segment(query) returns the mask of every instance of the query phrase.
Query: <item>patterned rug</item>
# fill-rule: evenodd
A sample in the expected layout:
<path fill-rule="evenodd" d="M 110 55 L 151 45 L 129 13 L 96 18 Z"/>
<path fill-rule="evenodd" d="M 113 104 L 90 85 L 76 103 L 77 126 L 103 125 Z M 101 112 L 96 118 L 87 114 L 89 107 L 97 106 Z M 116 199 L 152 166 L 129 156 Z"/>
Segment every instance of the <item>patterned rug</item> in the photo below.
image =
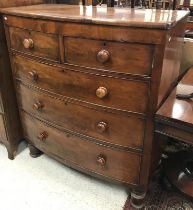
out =
<path fill-rule="evenodd" d="M 163 185 L 158 177 L 156 177 L 152 182 L 150 185 L 149 192 L 147 193 L 147 197 L 146 197 L 144 210 L 193 210 L 193 201 L 192 201 L 181 194 L 174 190 L 168 190 L 164 189 L 164 185 Z M 134 209 L 130 204 L 130 199 L 129 196 L 124 206 L 124 210 L 134 210 Z"/>

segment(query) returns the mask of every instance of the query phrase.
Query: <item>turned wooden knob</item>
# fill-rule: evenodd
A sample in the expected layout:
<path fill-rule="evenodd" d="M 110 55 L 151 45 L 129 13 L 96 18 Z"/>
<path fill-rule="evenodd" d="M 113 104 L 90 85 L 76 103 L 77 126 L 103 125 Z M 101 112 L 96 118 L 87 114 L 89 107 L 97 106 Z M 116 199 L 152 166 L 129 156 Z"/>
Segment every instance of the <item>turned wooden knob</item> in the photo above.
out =
<path fill-rule="evenodd" d="M 42 102 L 38 101 L 33 104 L 33 109 L 36 110 L 41 110 L 44 106 Z"/>
<path fill-rule="evenodd" d="M 28 72 L 29 76 L 35 81 L 39 80 L 38 79 L 38 75 L 36 71 L 32 71 Z"/>
<path fill-rule="evenodd" d="M 97 163 L 101 166 L 105 166 L 106 164 L 106 157 L 103 155 L 99 155 L 97 158 Z"/>
<path fill-rule="evenodd" d="M 23 46 L 27 49 L 32 49 L 34 46 L 33 40 L 29 38 L 28 40 L 27 38 L 23 40 Z"/>
<path fill-rule="evenodd" d="M 41 132 L 37 137 L 39 140 L 44 141 L 47 139 L 48 135 L 48 133 L 44 131 L 45 132 Z"/>
<path fill-rule="evenodd" d="M 97 59 L 100 63 L 104 63 L 108 61 L 110 57 L 110 53 L 106 50 L 103 50 L 99 51 L 97 55 Z"/>
<path fill-rule="evenodd" d="M 102 98 L 106 97 L 108 93 L 108 92 L 107 88 L 103 87 L 99 87 L 96 91 L 96 93 L 97 97 Z"/>
<path fill-rule="evenodd" d="M 97 131 L 101 133 L 102 133 L 106 131 L 108 126 L 106 122 L 99 122 L 97 125 Z"/>

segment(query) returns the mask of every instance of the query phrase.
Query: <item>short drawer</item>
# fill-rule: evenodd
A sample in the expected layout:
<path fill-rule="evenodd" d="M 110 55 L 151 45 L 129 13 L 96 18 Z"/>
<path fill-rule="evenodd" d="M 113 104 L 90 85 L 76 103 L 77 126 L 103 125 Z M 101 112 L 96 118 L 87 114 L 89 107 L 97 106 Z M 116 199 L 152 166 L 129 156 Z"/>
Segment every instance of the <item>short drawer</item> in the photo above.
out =
<path fill-rule="evenodd" d="M 0 142 L 4 142 L 7 141 L 7 137 L 6 133 L 5 128 L 3 117 L 4 116 L 0 115 Z"/>
<path fill-rule="evenodd" d="M 131 80 L 121 79 L 106 76 L 102 76 L 93 74 L 89 74 L 71 70 L 36 62 L 22 57 L 17 56 L 13 59 L 14 63 L 14 73 L 16 78 L 46 90 L 51 91 L 58 94 L 90 103 L 104 106 L 128 111 L 141 113 L 145 113 L 147 109 L 149 94 L 149 86 L 147 82 Z"/>
<path fill-rule="evenodd" d="M 23 29 L 15 28 L 11 27 L 9 28 L 10 36 L 11 48 L 19 51 L 31 54 L 35 56 L 45 58 L 47 59 L 56 61 L 60 61 L 59 44 L 57 35 L 47 34 L 41 32 L 31 31 Z"/>
<path fill-rule="evenodd" d="M 34 145 L 42 151 L 50 155 L 59 159 L 63 162 L 68 164 L 72 163 L 74 165 L 83 169 L 91 171 L 100 175 L 128 183 L 137 184 L 139 180 L 140 164 L 141 156 L 135 153 L 131 153 L 124 151 L 107 147 L 93 143 L 72 135 L 65 133 L 43 123 L 22 112 L 21 117 L 24 130 L 24 134 L 26 138 L 30 140 Z"/>
<path fill-rule="evenodd" d="M 17 84 L 18 100 L 20 108 L 31 114 L 39 117 L 63 127 L 66 129 L 102 140 L 102 141 L 126 147 L 137 148 L 142 149 L 143 143 L 144 134 L 145 126 L 145 120 L 130 116 L 121 115 L 90 108 L 82 105 L 81 106 L 72 101 L 66 101 L 53 98 L 52 96 L 42 91 L 40 91 L 31 87 L 30 89 L 26 86 L 19 83 Z"/>
<path fill-rule="evenodd" d="M 68 63 L 83 66 L 100 69 L 108 70 L 118 72 L 133 74 L 142 75 L 151 75 L 153 52 L 153 46 L 151 45 L 135 44 L 115 42 L 105 41 L 101 41 L 85 39 L 73 38 L 64 38 L 65 57 L 65 61 Z"/>

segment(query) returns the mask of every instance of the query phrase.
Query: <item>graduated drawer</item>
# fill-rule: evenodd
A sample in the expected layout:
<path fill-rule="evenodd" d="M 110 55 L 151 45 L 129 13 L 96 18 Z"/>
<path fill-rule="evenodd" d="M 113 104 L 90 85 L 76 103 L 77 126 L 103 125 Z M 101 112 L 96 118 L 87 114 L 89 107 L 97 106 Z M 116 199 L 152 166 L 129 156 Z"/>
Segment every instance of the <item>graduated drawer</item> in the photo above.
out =
<path fill-rule="evenodd" d="M 0 113 L 0 142 L 2 142 L 3 140 L 3 142 L 7 141 L 7 138 L 5 128 L 3 117 Z"/>
<path fill-rule="evenodd" d="M 147 82 L 121 79 L 110 77 L 84 73 L 78 71 L 74 71 L 66 69 L 59 67 L 48 65 L 24 58 L 17 56 L 13 58 L 14 63 L 15 77 L 25 82 L 33 84 L 38 87 L 51 91 L 57 94 L 63 95 L 68 97 L 91 103 L 108 107 L 130 111 L 134 112 L 145 113 L 147 108 L 148 100 L 149 87 Z"/>
<path fill-rule="evenodd" d="M 22 29 L 11 27 L 9 29 L 10 34 L 10 38 L 11 48 L 19 51 L 31 54 L 35 56 L 44 58 L 49 59 L 49 60 L 60 61 L 59 45 L 58 36 L 56 35 L 51 34 L 47 34 L 40 32 L 33 31 Z"/>
<path fill-rule="evenodd" d="M 28 139 L 38 148 L 42 151 L 48 154 L 61 160 L 61 161 L 70 165 L 71 163 L 83 169 L 88 170 L 106 177 L 119 180 L 119 181 L 131 183 L 136 184 L 138 183 L 140 168 L 140 162 L 141 158 L 140 155 L 103 146 L 81 139 L 77 136 L 70 135 L 53 127 L 49 126 L 34 118 L 29 115 L 22 112 L 21 117 L 22 122 L 24 131 L 24 136 Z"/>
<path fill-rule="evenodd" d="M 54 123 L 67 129 L 76 132 L 99 139 L 103 141 L 122 146 L 127 147 L 138 148 L 142 149 L 143 143 L 144 134 L 145 126 L 145 120 L 130 116 L 120 115 L 86 107 L 86 106 L 79 105 L 71 100 L 70 102 L 53 98 L 52 96 L 36 89 L 31 88 L 31 89 L 20 83 L 17 84 L 17 89 L 20 107 L 27 112 Z"/>
<path fill-rule="evenodd" d="M 152 45 L 136 44 L 123 43 L 119 42 L 102 41 L 86 39 L 74 38 L 70 38 L 66 37 L 64 40 L 64 44 L 65 60 L 68 63 L 94 68 L 126 73 L 142 75 L 150 75 L 152 67 L 153 47 Z"/>

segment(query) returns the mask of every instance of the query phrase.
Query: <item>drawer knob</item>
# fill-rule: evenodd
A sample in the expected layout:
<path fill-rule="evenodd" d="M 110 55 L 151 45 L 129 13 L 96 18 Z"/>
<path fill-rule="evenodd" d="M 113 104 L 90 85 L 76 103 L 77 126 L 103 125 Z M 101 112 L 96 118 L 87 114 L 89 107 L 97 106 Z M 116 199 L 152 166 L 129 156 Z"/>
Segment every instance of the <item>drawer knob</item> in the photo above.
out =
<path fill-rule="evenodd" d="M 38 75 L 36 71 L 32 71 L 28 72 L 29 76 L 35 81 L 39 80 L 38 79 Z"/>
<path fill-rule="evenodd" d="M 106 164 L 106 157 L 103 155 L 99 155 L 97 158 L 97 163 L 101 166 L 105 166 Z"/>
<path fill-rule="evenodd" d="M 108 61 L 110 57 L 110 53 L 106 50 L 103 50 L 99 51 L 97 55 L 97 59 L 100 63 L 104 63 Z"/>
<path fill-rule="evenodd" d="M 99 122 L 97 125 L 97 129 L 99 133 L 102 133 L 106 131 L 108 126 L 106 122 Z"/>
<path fill-rule="evenodd" d="M 107 96 L 108 92 L 107 88 L 103 87 L 100 87 L 96 90 L 96 94 L 98 98 L 103 98 Z"/>
<path fill-rule="evenodd" d="M 48 133 L 44 131 L 40 133 L 37 137 L 39 140 L 44 141 L 47 139 L 48 135 Z"/>
<path fill-rule="evenodd" d="M 33 109 L 36 110 L 42 110 L 44 106 L 42 102 L 38 101 L 37 102 L 33 104 Z"/>
<path fill-rule="evenodd" d="M 24 48 L 28 49 L 32 49 L 34 46 L 33 40 L 31 39 L 25 39 L 24 38 L 23 43 Z"/>

